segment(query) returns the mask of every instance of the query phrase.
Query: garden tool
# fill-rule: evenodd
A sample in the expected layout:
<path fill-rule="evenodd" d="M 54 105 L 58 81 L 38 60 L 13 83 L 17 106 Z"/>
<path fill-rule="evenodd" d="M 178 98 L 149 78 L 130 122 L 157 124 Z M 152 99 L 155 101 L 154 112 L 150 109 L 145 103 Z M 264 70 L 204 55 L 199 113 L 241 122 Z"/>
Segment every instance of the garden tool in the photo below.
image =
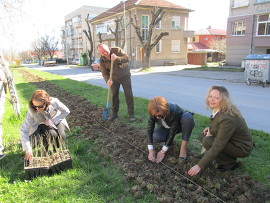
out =
<path fill-rule="evenodd" d="M 110 99 L 111 89 L 111 85 L 109 85 L 108 88 L 108 93 L 107 97 L 106 108 L 103 112 L 103 120 L 106 121 L 110 115 L 110 106 L 111 108 Z M 113 64 L 113 61 L 111 61 L 111 65 L 110 74 L 109 80 L 112 80 Z"/>

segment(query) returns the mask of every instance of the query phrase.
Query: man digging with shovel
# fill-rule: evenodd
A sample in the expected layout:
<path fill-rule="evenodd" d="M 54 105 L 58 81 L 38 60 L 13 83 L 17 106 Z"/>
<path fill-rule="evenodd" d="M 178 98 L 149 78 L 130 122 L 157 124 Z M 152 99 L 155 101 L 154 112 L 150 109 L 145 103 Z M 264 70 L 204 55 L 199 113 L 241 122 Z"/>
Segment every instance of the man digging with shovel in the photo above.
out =
<path fill-rule="evenodd" d="M 111 110 L 112 110 L 111 116 L 106 117 L 107 113 L 103 116 L 103 120 L 112 121 L 118 118 L 119 104 L 119 93 L 120 85 L 122 85 L 124 92 L 127 105 L 128 109 L 129 121 L 134 122 L 135 121 L 134 114 L 134 105 L 132 89 L 131 84 L 131 75 L 130 70 L 128 66 L 129 58 L 128 56 L 121 48 L 117 47 L 110 48 L 106 45 L 101 43 L 96 47 L 101 56 L 100 59 L 100 66 L 103 77 L 106 82 L 108 86 L 108 91 L 112 91 L 112 106 Z M 111 79 L 110 76 L 110 71 L 111 73 Z M 110 70 L 112 66 L 112 71 Z"/>

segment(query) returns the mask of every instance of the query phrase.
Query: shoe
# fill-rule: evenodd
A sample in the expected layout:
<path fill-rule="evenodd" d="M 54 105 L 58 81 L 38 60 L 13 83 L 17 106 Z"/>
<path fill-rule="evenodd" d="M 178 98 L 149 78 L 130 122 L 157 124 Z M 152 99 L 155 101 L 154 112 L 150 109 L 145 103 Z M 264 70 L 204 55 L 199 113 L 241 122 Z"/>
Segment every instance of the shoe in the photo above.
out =
<path fill-rule="evenodd" d="M 5 154 L 1 154 L 0 156 L 0 160 L 4 158 L 6 155 Z"/>
<path fill-rule="evenodd" d="M 108 121 L 112 121 L 118 118 L 118 115 L 117 114 L 113 114 L 106 120 Z"/>
<path fill-rule="evenodd" d="M 130 116 L 129 121 L 130 122 L 135 122 L 136 120 L 134 116 Z"/>
<path fill-rule="evenodd" d="M 221 165 L 216 169 L 222 172 L 227 172 L 225 171 L 233 170 L 242 166 L 242 162 L 238 161 L 240 162 L 235 161 L 233 162 L 228 164 L 222 165 Z"/>

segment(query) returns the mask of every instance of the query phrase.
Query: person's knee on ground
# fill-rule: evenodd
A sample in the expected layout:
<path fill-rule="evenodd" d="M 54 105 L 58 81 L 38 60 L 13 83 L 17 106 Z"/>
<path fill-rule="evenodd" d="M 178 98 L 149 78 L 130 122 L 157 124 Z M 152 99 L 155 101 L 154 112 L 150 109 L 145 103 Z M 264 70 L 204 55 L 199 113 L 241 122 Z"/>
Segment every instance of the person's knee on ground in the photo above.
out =
<path fill-rule="evenodd" d="M 158 126 L 154 131 L 153 136 L 153 141 L 157 143 L 164 142 L 167 140 L 169 132 L 169 129 L 167 129 L 162 126 Z"/>

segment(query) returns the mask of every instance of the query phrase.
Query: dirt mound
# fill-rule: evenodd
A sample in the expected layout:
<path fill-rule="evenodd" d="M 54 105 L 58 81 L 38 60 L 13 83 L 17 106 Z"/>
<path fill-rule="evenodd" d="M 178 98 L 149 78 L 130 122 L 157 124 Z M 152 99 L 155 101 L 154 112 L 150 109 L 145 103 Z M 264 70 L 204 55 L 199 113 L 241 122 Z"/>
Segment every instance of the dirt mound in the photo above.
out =
<path fill-rule="evenodd" d="M 128 190 L 136 197 L 143 195 L 146 190 L 155 194 L 160 202 L 202 202 L 206 203 L 225 202 L 265 202 L 270 200 L 270 190 L 266 189 L 263 185 L 256 182 L 247 174 L 240 174 L 235 171 L 231 172 L 219 172 L 215 170 L 213 165 L 195 177 L 188 177 L 187 170 L 197 163 L 200 157 L 191 154 L 190 158 L 184 163 L 177 159 L 179 146 L 174 142 L 164 161 L 159 164 L 151 163 L 147 158 L 146 130 L 127 126 L 117 121 L 110 123 L 102 122 L 102 113 L 103 109 L 98 108 L 85 99 L 68 93 L 56 86 L 24 70 L 20 70 L 26 80 L 36 85 L 38 88 L 46 90 L 52 96 L 58 98 L 70 108 L 71 112 L 68 118 L 71 127 L 80 126 L 84 127 L 81 138 L 84 139 L 95 139 L 96 143 L 101 143 L 103 147 L 99 150 L 100 156 L 109 155 L 113 161 L 114 164 L 126 174 L 126 179 L 134 181 L 134 186 Z"/>

